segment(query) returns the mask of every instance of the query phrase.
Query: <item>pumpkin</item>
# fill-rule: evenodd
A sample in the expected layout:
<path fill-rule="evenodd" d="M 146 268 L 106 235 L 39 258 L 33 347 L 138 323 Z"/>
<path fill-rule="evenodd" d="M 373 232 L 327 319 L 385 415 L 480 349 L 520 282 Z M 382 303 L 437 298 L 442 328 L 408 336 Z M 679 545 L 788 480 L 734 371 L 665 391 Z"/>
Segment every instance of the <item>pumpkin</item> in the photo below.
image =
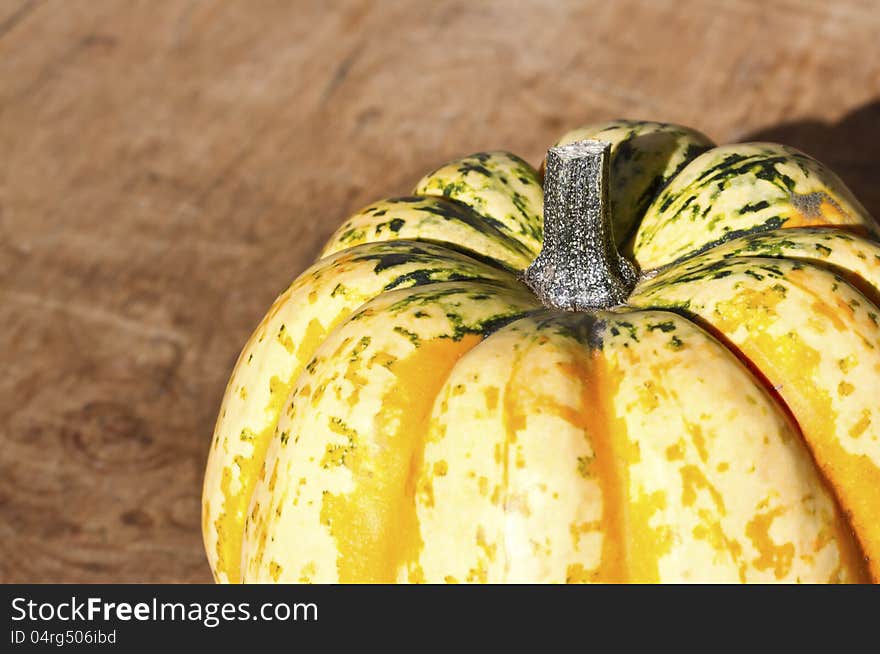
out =
<path fill-rule="evenodd" d="M 862 582 L 880 579 L 880 245 L 872 218 L 830 170 L 796 149 L 764 142 L 716 147 L 707 137 L 687 127 L 617 120 L 573 131 L 558 141 L 539 171 L 509 152 L 478 153 L 444 165 L 419 181 L 411 196 L 377 202 L 356 213 L 333 234 L 316 263 L 279 296 L 247 343 L 232 373 L 217 421 L 204 483 L 202 531 L 213 575 L 220 582 Z"/>

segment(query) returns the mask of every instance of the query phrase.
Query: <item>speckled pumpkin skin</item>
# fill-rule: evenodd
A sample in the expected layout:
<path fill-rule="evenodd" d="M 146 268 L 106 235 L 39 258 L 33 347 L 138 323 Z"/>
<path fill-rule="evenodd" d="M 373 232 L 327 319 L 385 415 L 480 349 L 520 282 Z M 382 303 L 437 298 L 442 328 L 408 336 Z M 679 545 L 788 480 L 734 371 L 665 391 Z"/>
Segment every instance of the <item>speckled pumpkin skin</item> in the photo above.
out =
<path fill-rule="evenodd" d="M 642 270 L 642 278 L 626 305 L 590 314 L 544 309 L 518 277 L 542 247 L 541 174 L 507 152 L 477 154 L 446 165 L 421 180 L 410 197 L 375 203 L 351 218 L 333 235 L 318 260 L 277 299 L 246 345 L 231 376 L 216 427 L 204 484 L 203 534 L 214 577 L 221 582 L 851 582 L 880 579 L 880 251 L 875 223 L 832 172 L 793 149 L 768 143 L 714 147 L 704 135 L 679 126 L 620 121 L 574 130 L 559 143 L 591 138 L 612 142 L 611 202 L 617 240 Z"/>

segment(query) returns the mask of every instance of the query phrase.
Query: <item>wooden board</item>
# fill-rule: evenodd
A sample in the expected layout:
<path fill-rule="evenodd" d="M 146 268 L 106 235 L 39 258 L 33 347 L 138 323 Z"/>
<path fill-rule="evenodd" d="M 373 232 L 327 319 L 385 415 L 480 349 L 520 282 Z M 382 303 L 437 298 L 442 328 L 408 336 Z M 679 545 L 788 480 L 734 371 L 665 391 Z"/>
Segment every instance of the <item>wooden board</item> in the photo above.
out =
<path fill-rule="evenodd" d="M 535 162 L 562 132 L 586 122 L 613 117 L 645 118 L 691 124 L 720 141 L 751 139 L 779 140 L 801 147 L 836 168 L 874 214 L 880 216 L 880 3 L 870 0 L 800 2 L 795 0 L 560 2 L 158 2 L 0 0 L 0 345 L 5 363 L 0 385 L 0 581 L 208 581 L 199 528 L 201 478 L 216 411 L 235 356 L 275 295 L 310 262 L 321 242 L 345 216 L 373 199 L 405 192 L 423 174 L 446 159 L 484 149 L 510 149 Z"/>

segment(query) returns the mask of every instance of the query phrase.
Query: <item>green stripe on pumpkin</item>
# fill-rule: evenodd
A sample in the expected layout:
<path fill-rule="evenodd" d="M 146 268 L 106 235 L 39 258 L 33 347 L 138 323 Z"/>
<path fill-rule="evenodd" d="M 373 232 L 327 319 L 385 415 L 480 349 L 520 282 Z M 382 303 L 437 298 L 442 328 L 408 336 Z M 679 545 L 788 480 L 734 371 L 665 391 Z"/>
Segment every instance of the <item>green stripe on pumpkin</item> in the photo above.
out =
<path fill-rule="evenodd" d="M 505 152 L 486 152 L 471 155 L 445 164 L 419 181 L 414 190 L 415 195 L 439 196 L 455 200 L 469 206 L 507 236 L 517 241 L 535 255 L 540 251 L 543 234 L 543 198 L 541 181 L 537 172 L 526 162 L 515 155 Z"/>
<path fill-rule="evenodd" d="M 796 149 L 776 144 L 753 143 L 722 146 L 708 151 L 688 164 L 656 198 L 648 209 L 635 236 L 633 248 L 636 258 L 643 269 L 655 268 L 746 234 L 774 229 L 815 225 L 845 226 L 876 234 L 876 223 L 836 175 L 820 163 Z"/>

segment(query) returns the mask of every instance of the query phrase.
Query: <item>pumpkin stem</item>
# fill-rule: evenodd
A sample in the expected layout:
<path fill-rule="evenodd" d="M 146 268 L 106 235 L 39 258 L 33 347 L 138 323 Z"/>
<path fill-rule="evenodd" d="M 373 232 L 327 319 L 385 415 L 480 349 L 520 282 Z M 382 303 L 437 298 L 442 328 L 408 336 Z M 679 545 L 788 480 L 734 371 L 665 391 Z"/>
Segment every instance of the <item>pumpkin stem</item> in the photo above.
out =
<path fill-rule="evenodd" d="M 611 144 L 602 141 L 584 140 L 548 150 L 544 183 L 544 233 L 542 251 L 525 272 L 524 280 L 547 307 L 572 311 L 603 309 L 625 302 L 637 280 L 637 274 L 631 262 L 619 254 L 614 239 L 608 197 Z"/>

